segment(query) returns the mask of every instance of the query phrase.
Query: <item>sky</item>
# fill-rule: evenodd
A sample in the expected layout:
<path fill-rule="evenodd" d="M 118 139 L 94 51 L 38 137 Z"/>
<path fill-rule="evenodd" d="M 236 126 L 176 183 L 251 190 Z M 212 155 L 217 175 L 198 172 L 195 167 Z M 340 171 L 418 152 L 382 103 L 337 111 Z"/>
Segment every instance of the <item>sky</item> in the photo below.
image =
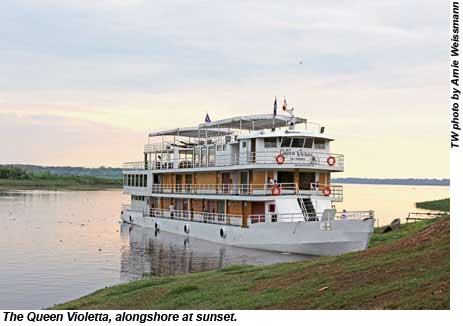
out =
<path fill-rule="evenodd" d="M 313 1 L 277 1 L 91 0 L 1 0 L 0 9 L 0 164 L 12 163 L 83 166 L 121 166 L 122 162 L 142 160 L 148 132 L 165 128 L 191 126 L 202 122 L 207 111 L 212 120 L 238 115 L 272 113 L 275 95 L 281 107 L 284 96 L 297 115 L 322 124 L 334 139 L 330 150 L 345 155 L 345 172 L 336 176 L 391 178 L 445 178 L 449 177 L 447 60 L 448 26 L 447 3 L 441 0 Z"/>

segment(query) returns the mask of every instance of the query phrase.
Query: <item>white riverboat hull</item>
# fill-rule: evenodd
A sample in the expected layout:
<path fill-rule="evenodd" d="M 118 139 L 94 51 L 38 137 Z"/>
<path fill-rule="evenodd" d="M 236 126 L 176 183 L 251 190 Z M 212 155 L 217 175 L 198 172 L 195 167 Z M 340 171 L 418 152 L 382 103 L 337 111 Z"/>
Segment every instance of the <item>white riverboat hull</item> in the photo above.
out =
<path fill-rule="evenodd" d="M 352 220 L 315 221 L 262 223 L 252 224 L 244 228 L 236 226 L 196 222 L 183 220 L 145 216 L 140 212 L 124 210 L 121 215 L 122 222 L 149 228 L 163 232 L 168 232 L 185 236 L 214 242 L 232 246 L 288 253 L 324 256 L 332 256 L 366 249 L 374 227 L 374 219 Z"/>

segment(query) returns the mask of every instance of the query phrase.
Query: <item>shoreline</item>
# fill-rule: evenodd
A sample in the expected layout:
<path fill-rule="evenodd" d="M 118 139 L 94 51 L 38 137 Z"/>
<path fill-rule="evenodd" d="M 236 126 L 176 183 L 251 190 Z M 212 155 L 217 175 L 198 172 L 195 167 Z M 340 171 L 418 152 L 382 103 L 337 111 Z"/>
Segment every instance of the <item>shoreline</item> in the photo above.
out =
<path fill-rule="evenodd" d="M 176 276 L 148 277 L 99 290 L 75 300 L 53 306 L 49 309 L 212 309 L 449 309 L 450 304 L 449 289 L 450 266 L 449 249 L 449 216 L 401 225 L 399 229 L 383 234 L 381 228 L 375 228 L 368 250 L 332 257 L 320 257 L 301 262 L 287 263 L 265 266 L 230 266 L 217 270 Z"/>
<path fill-rule="evenodd" d="M 59 179 L 55 180 L 51 179 L 42 179 L 22 180 L 0 179 L 0 191 L 17 190 L 51 190 L 49 191 L 60 190 L 85 191 L 96 190 L 103 190 L 122 189 L 122 185 L 114 182 L 110 178 L 108 182 L 99 182 L 98 180 L 92 183 L 79 182 L 74 179 Z"/>

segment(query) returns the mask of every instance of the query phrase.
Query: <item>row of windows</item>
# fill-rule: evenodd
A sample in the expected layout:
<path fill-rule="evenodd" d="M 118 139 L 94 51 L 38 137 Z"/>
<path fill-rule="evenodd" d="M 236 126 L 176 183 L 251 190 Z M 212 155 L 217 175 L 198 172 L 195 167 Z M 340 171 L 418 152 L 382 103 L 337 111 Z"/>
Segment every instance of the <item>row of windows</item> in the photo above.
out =
<path fill-rule="evenodd" d="M 145 199 L 145 197 L 143 196 L 132 195 L 131 198 L 133 200 L 144 201 Z"/>
<path fill-rule="evenodd" d="M 281 140 L 281 147 L 302 148 L 306 148 L 325 149 L 326 144 L 325 140 L 321 139 L 306 137 L 305 138 L 299 137 L 282 137 Z M 272 137 L 270 138 L 264 138 L 264 148 L 276 148 L 278 145 L 278 137 Z"/>
<path fill-rule="evenodd" d="M 135 187 L 146 187 L 147 185 L 147 174 L 125 174 L 123 182 L 124 186 Z"/>

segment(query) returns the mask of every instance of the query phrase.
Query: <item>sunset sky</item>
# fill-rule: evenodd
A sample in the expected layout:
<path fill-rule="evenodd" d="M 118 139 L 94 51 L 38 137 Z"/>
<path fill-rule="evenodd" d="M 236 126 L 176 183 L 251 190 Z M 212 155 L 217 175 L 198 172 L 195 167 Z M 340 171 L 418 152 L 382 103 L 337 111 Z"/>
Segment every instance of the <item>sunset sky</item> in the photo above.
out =
<path fill-rule="evenodd" d="M 447 105 L 447 50 L 448 4 L 442 0 L 332 1 L 233 1 L 51 0 L 1 0 L 0 5 L 0 164 L 13 163 L 84 166 L 121 166 L 122 162 L 142 160 L 142 151 L 149 131 L 163 128 L 189 126 L 201 123 L 207 111 L 212 120 L 237 115 L 272 113 L 274 96 L 281 102 L 285 95 L 290 106 L 294 106 L 296 114 L 325 125 L 327 132 L 337 140 L 332 145 L 332 152 L 345 154 L 345 172 L 336 176 L 392 178 L 445 178 L 449 176 Z"/>

